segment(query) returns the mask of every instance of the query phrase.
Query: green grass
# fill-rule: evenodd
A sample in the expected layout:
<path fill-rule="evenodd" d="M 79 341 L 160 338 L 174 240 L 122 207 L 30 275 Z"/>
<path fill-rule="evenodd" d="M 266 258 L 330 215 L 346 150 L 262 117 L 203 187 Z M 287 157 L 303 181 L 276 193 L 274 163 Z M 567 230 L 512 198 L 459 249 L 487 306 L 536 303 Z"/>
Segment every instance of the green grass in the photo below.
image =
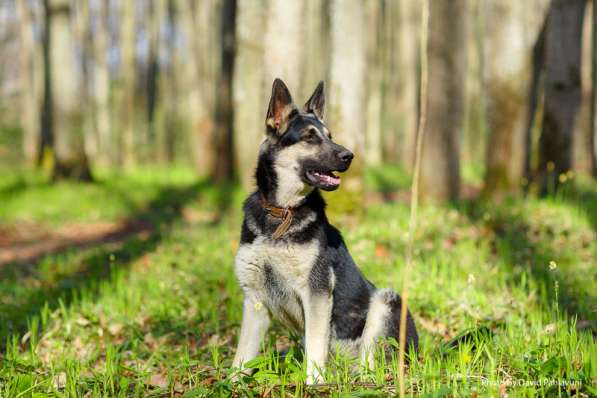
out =
<path fill-rule="evenodd" d="M 5 169 L 0 170 L 0 223 L 25 223 L 30 222 L 46 224 L 50 227 L 76 222 L 114 221 L 139 211 L 165 187 L 182 187 L 190 185 L 194 180 L 193 173 L 187 169 L 174 169 L 170 170 L 151 168 L 147 168 L 130 175 L 113 172 L 100 172 L 95 175 L 96 181 L 92 184 L 74 184 L 69 182 L 51 183 L 44 176 L 29 172 L 16 173 Z"/>
<path fill-rule="evenodd" d="M 123 242 L 47 255 L 35 264 L 11 264 L 0 269 L 0 397 L 59 396 L 247 396 L 388 396 L 396 393 L 398 368 L 396 358 L 387 361 L 380 355 L 376 371 L 360 371 L 352 359 L 335 355 L 329 363 L 326 386 L 306 387 L 300 339 L 275 323 L 264 343 L 264 354 L 252 363 L 258 372 L 233 386 L 229 377 L 241 316 L 241 296 L 233 274 L 233 256 L 238 243 L 242 194 L 234 186 L 220 189 L 193 181 L 186 173 L 122 176 L 105 175 L 97 186 L 64 185 L 50 186 L 30 176 L 19 189 L 0 188 L 2 221 L 16 223 L 23 219 L 47 223 L 59 229 L 61 223 L 116 219 L 122 217 L 147 217 L 157 228 L 150 237 L 132 237 Z M 411 394 L 431 396 L 499 396 L 502 388 L 511 396 L 568 396 L 572 390 L 589 396 L 597 394 L 597 349 L 593 335 L 596 331 L 597 184 L 580 181 L 576 189 L 569 188 L 555 199 L 512 199 L 501 204 L 466 202 L 453 206 L 420 208 L 410 305 L 421 337 L 421 349 L 409 368 L 406 381 Z M 333 221 L 339 226 L 357 263 L 375 284 L 400 290 L 409 208 L 401 202 L 368 206 L 363 217 L 337 216 Z M 406 181 L 404 175 L 378 177 L 398 186 Z M 577 383 L 575 388 L 553 385 L 556 381 Z M 41 203 L 48 213 L 36 207 Z"/>

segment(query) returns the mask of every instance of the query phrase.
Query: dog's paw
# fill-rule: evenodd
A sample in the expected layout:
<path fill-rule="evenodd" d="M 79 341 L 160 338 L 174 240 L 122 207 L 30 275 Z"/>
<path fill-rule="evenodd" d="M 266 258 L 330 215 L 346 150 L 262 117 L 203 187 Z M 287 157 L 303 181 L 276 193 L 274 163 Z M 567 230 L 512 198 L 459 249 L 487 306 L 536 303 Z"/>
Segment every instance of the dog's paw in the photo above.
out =
<path fill-rule="evenodd" d="M 311 368 L 307 370 L 307 375 L 306 384 L 309 385 L 315 385 L 323 383 L 323 378 L 319 371 L 315 368 Z"/>

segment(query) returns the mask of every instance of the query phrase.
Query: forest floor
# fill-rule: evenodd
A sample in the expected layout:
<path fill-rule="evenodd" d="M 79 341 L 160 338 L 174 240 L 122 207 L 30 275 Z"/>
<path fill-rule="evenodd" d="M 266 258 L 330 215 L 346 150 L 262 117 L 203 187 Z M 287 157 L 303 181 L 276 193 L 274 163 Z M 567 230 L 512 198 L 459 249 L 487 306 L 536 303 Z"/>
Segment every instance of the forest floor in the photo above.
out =
<path fill-rule="evenodd" d="M 40 175 L 12 174 L 0 181 L 0 397 L 61 396 L 386 396 L 397 393 L 397 359 L 387 361 L 380 354 L 376 371 L 359 370 L 352 359 L 336 355 L 330 361 L 325 385 L 306 387 L 300 339 L 276 323 L 266 337 L 263 355 L 251 363 L 257 372 L 232 385 L 229 371 L 241 319 L 241 296 L 231 267 L 240 231 L 242 192 L 236 186 L 216 187 L 195 180 L 191 171 L 146 170 L 129 175 L 100 174 L 94 184 L 48 184 Z M 597 396 L 597 185 L 581 178 L 550 199 L 510 199 L 498 204 L 466 199 L 457 204 L 420 208 L 410 303 L 421 338 L 421 350 L 408 368 L 406 384 L 410 393 L 431 396 L 570 396 Z M 343 190 L 328 195 L 332 221 L 340 228 L 357 263 L 374 284 L 401 290 L 409 208 L 403 197 L 408 181 L 401 172 L 371 171 L 366 180 L 375 201 L 357 214 L 341 214 L 334 210 L 334 197 Z"/>

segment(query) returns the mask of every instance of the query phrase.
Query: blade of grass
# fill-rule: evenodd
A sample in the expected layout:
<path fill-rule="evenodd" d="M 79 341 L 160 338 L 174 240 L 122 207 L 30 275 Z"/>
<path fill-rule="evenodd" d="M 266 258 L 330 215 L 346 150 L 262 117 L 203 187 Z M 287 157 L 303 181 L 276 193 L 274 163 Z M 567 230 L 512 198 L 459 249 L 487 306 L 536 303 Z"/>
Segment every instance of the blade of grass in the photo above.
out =
<path fill-rule="evenodd" d="M 415 230 L 416 231 L 419 182 L 423 136 L 425 131 L 427 104 L 428 67 L 427 62 L 427 42 L 429 11 L 429 7 L 428 0 L 423 0 L 422 5 L 421 36 L 420 46 L 421 66 L 420 107 L 420 111 L 416 139 L 415 162 L 411 192 L 410 218 L 409 221 L 409 234 L 403 279 L 402 298 L 399 339 L 399 386 L 401 398 L 405 397 L 404 369 L 404 365 L 406 345 L 406 324 L 410 274 L 411 273 Z"/>

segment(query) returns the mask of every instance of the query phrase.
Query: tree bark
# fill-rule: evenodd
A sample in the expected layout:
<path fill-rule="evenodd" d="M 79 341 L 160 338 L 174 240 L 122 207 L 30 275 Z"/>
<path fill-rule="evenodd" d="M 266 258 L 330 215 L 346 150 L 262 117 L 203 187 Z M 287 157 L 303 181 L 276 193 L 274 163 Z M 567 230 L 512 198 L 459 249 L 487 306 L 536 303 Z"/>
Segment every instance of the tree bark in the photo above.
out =
<path fill-rule="evenodd" d="M 220 57 L 221 42 L 220 31 L 222 1 L 206 0 L 199 2 L 177 2 L 180 12 L 179 17 L 187 38 L 189 49 L 192 55 L 191 62 L 185 62 L 181 65 L 184 78 L 187 83 L 180 89 L 185 91 L 184 96 L 186 100 L 186 114 L 190 129 L 189 139 L 191 147 L 191 154 L 196 171 L 201 176 L 213 177 L 217 159 L 214 144 L 214 128 L 215 106 L 217 71 L 221 62 Z"/>
<path fill-rule="evenodd" d="M 366 63 L 366 23 L 364 2 L 352 2 L 349 7 L 344 1 L 336 0 L 331 2 L 331 73 L 329 89 L 330 100 L 326 102 L 330 130 L 336 141 L 353 152 L 355 157 L 349 170 L 343 178 L 345 191 L 359 202 L 360 195 L 353 195 L 362 192 L 362 167 L 364 163 L 365 149 L 364 131 L 365 127 Z"/>
<path fill-rule="evenodd" d="M 366 6 L 367 30 L 366 35 L 367 71 L 366 94 L 367 99 L 366 104 L 365 153 L 365 162 L 368 166 L 373 165 L 380 165 L 382 158 L 382 106 L 384 90 L 383 84 L 384 62 L 384 56 L 383 52 L 386 46 L 383 33 L 383 8 L 384 2 L 369 2 Z"/>
<path fill-rule="evenodd" d="M 588 140 L 591 173 L 594 178 L 597 178 L 597 149 L 595 140 L 596 140 L 597 129 L 596 110 L 597 86 L 597 5 L 593 0 L 592 9 L 592 20 L 591 61 L 591 89 L 590 112 L 590 130 Z"/>
<path fill-rule="evenodd" d="M 233 98 L 233 86 L 234 60 L 236 48 L 235 28 L 237 7 L 236 0 L 224 0 L 222 5 L 221 18 L 221 63 L 218 77 L 215 115 L 216 127 L 213 136 L 216 162 L 213 177 L 214 181 L 220 183 L 232 180 L 234 175 L 233 129 L 234 125 Z"/>
<path fill-rule="evenodd" d="M 42 49 L 43 71 L 43 96 L 41 116 L 40 120 L 41 140 L 37 163 L 43 168 L 55 160 L 53 160 L 54 131 L 53 102 L 51 88 L 51 71 L 52 67 L 50 57 L 51 34 L 50 13 L 50 7 L 49 0 L 44 0 L 44 28 Z"/>
<path fill-rule="evenodd" d="M 264 89 L 262 103 L 266 105 L 269 98 L 271 85 L 275 78 L 281 78 L 290 89 L 295 101 L 299 101 L 298 95 L 300 82 L 303 53 L 302 49 L 303 35 L 302 25 L 295 23 L 297 19 L 302 19 L 303 6 L 298 2 L 290 2 L 283 0 L 269 0 L 267 11 L 267 24 L 265 28 L 264 47 L 264 57 L 263 61 L 264 69 L 263 85 Z M 261 111 L 262 117 L 265 120 L 265 112 Z M 260 124 L 264 128 L 264 121 Z"/>
<path fill-rule="evenodd" d="M 546 35 L 545 92 L 544 114 L 542 130 L 539 142 L 539 168 L 538 173 L 542 195 L 555 193 L 560 183 L 560 176 L 571 170 L 572 164 L 573 133 L 580 104 L 581 96 L 581 87 L 580 68 L 582 28 L 586 0 L 553 0 L 549 14 Z"/>
<path fill-rule="evenodd" d="M 314 87 L 322 80 L 327 81 L 329 78 L 329 72 L 328 67 L 330 60 L 330 31 L 329 33 L 330 17 L 329 2 L 326 0 L 306 0 L 303 4 L 304 27 L 301 36 L 302 36 L 301 45 L 303 49 L 300 81 L 297 93 L 297 98 L 306 99 L 312 94 Z"/>
<path fill-rule="evenodd" d="M 418 111 L 418 89 L 419 85 L 418 68 L 419 48 L 418 21 L 420 21 L 419 11 L 420 7 L 419 3 L 408 0 L 388 1 L 389 10 L 397 7 L 398 29 L 392 19 L 388 23 L 388 28 L 397 32 L 397 42 L 393 47 L 396 68 L 389 71 L 389 104 L 396 109 L 384 113 L 388 118 L 392 113 L 396 113 L 396 120 L 390 120 L 390 125 L 396 125 L 398 129 L 396 137 L 384 134 L 385 141 L 388 148 L 397 148 L 387 154 L 389 159 L 397 155 L 399 161 L 403 166 L 412 171 L 414 159 Z M 392 96 L 392 92 L 396 93 L 396 103 Z M 390 17 L 391 13 L 386 16 Z"/>
<path fill-rule="evenodd" d="M 164 39 L 164 48 L 166 49 L 168 64 L 165 70 L 165 75 L 163 80 L 164 104 L 164 123 L 158 138 L 158 150 L 160 162 L 169 164 L 174 162 L 176 155 L 176 144 L 178 137 L 180 115 L 179 102 L 181 98 L 180 91 L 180 78 L 178 74 L 182 69 L 181 67 L 182 61 L 176 48 L 176 43 L 179 37 L 175 28 L 178 20 L 178 11 L 173 0 L 160 0 L 164 2 L 164 6 L 167 11 L 168 28 L 169 34 Z"/>
<path fill-rule="evenodd" d="M 54 136 L 54 160 L 53 179 L 70 179 L 88 181 L 92 179 L 85 150 L 83 133 L 81 123 L 81 111 L 78 106 L 78 95 L 77 80 L 75 71 L 74 40 L 69 18 L 71 10 L 68 0 L 47 0 L 46 5 L 47 23 L 49 27 L 49 56 L 50 76 L 49 93 Z"/>
<path fill-rule="evenodd" d="M 459 155 L 460 151 L 459 144 L 462 127 L 465 94 L 466 52 L 467 0 L 455 0 L 453 1 L 430 1 L 430 10 L 428 52 L 429 56 L 429 69 L 428 116 L 421 161 L 420 196 L 423 201 L 434 201 L 453 200 L 458 198 L 460 185 Z"/>
<path fill-rule="evenodd" d="M 93 120 L 93 109 L 91 99 L 91 68 L 90 59 L 93 53 L 92 44 L 92 39 L 90 25 L 90 15 L 89 4 L 85 1 L 75 2 L 73 6 L 74 16 L 71 22 L 76 33 L 75 36 L 79 53 L 78 59 L 82 76 L 79 85 L 80 97 L 79 104 L 81 115 L 81 126 L 84 136 L 85 150 L 87 154 L 92 160 L 96 158 L 98 151 L 97 136 L 95 132 Z"/>
<path fill-rule="evenodd" d="M 122 1 L 120 4 L 120 34 L 121 56 L 121 68 L 124 91 L 124 105 L 121 111 L 124 124 L 122 128 L 122 152 L 121 159 L 125 168 L 131 168 L 135 166 L 137 161 L 135 122 L 135 81 L 136 77 L 135 58 L 135 46 L 136 42 L 134 1 Z"/>
<path fill-rule="evenodd" d="M 485 84 L 488 99 L 487 122 L 489 133 L 486 156 L 486 170 L 484 189 L 484 195 L 494 198 L 519 191 L 523 180 L 525 167 L 525 117 L 524 110 L 526 86 L 529 74 L 527 65 L 528 43 L 525 39 L 525 31 L 530 31 L 534 36 L 539 29 L 531 24 L 524 16 L 523 8 L 526 3 L 513 0 L 488 3 L 489 13 L 494 17 L 486 19 L 486 42 L 487 66 Z"/>
<path fill-rule="evenodd" d="M 96 121 L 96 126 L 98 145 L 98 154 L 97 159 L 99 164 L 103 166 L 114 165 L 116 162 L 116 156 L 114 156 L 114 150 L 111 118 L 110 99 L 110 85 L 111 77 L 107 58 L 109 35 L 108 19 L 109 9 L 107 1 L 100 1 L 99 8 L 98 23 L 93 42 L 93 47 L 95 64 L 94 85 L 94 102 Z"/>
<path fill-rule="evenodd" d="M 545 17 L 543 24 L 533 48 L 532 53 L 532 59 L 531 80 L 528 95 L 528 108 L 524 142 L 524 176 L 528 184 L 533 180 L 531 163 L 532 147 L 532 133 L 536 114 L 540 98 L 541 86 L 541 78 L 546 59 L 545 48 L 547 25 L 549 18 L 549 10 Z"/>
<path fill-rule="evenodd" d="M 148 12 L 147 25 L 146 29 L 148 37 L 148 45 L 149 49 L 148 54 L 146 88 L 146 102 L 147 132 L 148 144 L 155 149 L 156 137 L 156 112 L 158 104 L 159 92 L 159 87 L 158 82 L 160 71 L 158 56 L 159 55 L 160 33 L 162 20 L 164 15 L 161 8 L 162 2 L 154 1 L 148 4 Z"/>
<path fill-rule="evenodd" d="M 20 20 L 19 29 L 19 34 L 21 46 L 20 55 L 20 89 L 21 111 L 23 131 L 23 148 L 26 161 L 31 166 L 36 166 L 39 155 L 41 139 L 40 134 L 39 105 L 39 94 L 40 88 L 36 83 L 36 74 L 35 65 L 38 60 L 37 52 L 37 47 L 33 33 L 33 16 L 26 0 L 18 0 L 16 5 Z"/>
<path fill-rule="evenodd" d="M 266 20 L 265 15 L 266 3 L 262 0 L 240 0 L 238 4 L 236 23 L 237 51 L 235 62 L 233 87 L 234 112 L 234 142 L 236 165 L 243 187 L 247 190 L 253 189 L 255 185 L 253 178 L 259 147 L 259 143 L 263 141 L 265 128 L 264 123 L 267 106 L 264 99 L 263 65 L 264 55 L 263 41 L 264 37 L 263 33 Z"/>

